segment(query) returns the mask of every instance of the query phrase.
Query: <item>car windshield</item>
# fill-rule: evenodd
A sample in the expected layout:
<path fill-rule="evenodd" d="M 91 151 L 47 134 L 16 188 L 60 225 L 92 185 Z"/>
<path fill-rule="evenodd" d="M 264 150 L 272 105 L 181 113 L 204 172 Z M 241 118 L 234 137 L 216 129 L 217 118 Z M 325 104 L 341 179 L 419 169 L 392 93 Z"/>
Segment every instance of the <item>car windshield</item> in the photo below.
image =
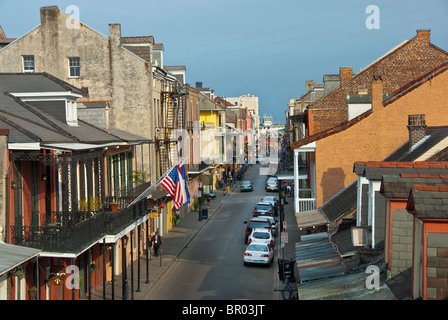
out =
<path fill-rule="evenodd" d="M 254 232 L 253 234 L 253 238 L 260 239 L 269 239 L 270 237 L 269 233 L 265 232 Z"/>
<path fill-rule="evenodd" d="M 267 182 L 270 183 L 274 184 L 277 183 L 277 179 L 273 178 L 269 178 Z"/>
<path fill-rule="evenodd" d="M 272 208 L 270 207 L 272 206 L 268 205 L 257 204 L 255 208 L 258 211 L 268 211 Z"/>
<path fill-rule="evenodd" d="M 267 252 L 268 250 L 267 246 L 262 244 L 250 244 L 247 248 L 248 251 L 258 251 Z"/>
<path fill-rule="evenodd" d="M 249 226 L 251 229 L 256 228 L 270 228 L 270 223 L 268 221 L 264 222 L 258 221 L 260 222 L 256 221 L 251 221 L 249 224 Z"/>
<path fill-rule="evenodd" d="M 246 185 L 250 185 L 251 184 L 250 181 L 245 181 L 241 184 Z"/>

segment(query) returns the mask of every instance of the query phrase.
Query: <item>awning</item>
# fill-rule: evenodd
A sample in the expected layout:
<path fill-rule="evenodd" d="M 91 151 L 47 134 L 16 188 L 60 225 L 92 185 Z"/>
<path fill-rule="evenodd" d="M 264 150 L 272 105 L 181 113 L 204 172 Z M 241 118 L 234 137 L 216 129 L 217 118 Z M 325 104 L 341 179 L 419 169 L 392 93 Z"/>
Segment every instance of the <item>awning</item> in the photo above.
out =
<path fill-rule="evenodd" d="M 317 210 L 313 210 L 302 212 L 297 212 L 296 215 L 297 224 L 299 228 L 305 228 L 321 226 L 326 225 L 330 222 L 329 221 L 320 209 L 315 209 Z"/>
<path fill-rule="evenodd" d="M 60 143 L 48 144 L 44 144 L 40 147 L 45 148 L 47 148 L 66 151 L 78 151 L 89 150 L 93 149 L 109 147 L 113 147 L 121 145 L 128 145 L 128 143 L 126 142 L 111 142 L 113 143 L 99 144 L 77 143 Z"/>
<path fill-rule="evenodd" d="M 21 246 L 3 243 L 0 243 L 0 276 L 10 271 L 24 263 L 36 257 L 36 256 L 42 251 L 38 249 Z"/>

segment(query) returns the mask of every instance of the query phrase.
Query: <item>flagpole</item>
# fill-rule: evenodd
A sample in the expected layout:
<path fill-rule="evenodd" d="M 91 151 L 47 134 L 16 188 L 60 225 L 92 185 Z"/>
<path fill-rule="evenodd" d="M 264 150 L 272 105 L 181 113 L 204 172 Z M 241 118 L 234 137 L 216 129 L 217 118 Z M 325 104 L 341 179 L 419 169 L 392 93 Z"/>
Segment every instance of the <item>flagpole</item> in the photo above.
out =
<path fill-rule="evenodd" d="M 183 164 L 186 160 L 188 158 L 184 157 L 179 162 L 174 165 L 159 178 L 155 183 L 150 186 L 143 192 L 131 202 L 128 206 L 128 208 L 136 203 L 146 196 L 150 194 L 154 189 L 158 187 L 164 178 L 177 166 Z"/>

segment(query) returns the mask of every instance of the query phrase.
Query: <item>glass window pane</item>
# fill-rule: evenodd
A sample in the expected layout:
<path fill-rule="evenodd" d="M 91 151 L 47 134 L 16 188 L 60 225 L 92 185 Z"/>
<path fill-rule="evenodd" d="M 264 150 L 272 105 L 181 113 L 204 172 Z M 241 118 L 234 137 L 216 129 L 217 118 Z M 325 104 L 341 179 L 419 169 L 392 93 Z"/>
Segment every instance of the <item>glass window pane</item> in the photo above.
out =
<path fill-rule="evenodd" d="M 79 57 L 75 57 L 73 58 L 69 58 L 69 73 L 70 77 L 80 77 L 80 59 Z"/>
<path fill-rule="evenodd" d="M 35 71 L 34 56 L 23 56 L 23 71 L 26 72 L 33 72 Z"/>

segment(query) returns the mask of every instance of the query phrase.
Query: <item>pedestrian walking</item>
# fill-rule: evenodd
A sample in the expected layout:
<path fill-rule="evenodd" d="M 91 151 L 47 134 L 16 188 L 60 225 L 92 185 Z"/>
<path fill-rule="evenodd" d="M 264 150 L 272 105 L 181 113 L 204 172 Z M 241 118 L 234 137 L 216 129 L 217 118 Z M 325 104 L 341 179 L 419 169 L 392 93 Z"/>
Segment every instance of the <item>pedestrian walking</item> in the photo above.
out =
<path fill-rule="evenodd" d="M 158 256 L 160 247 L 162 245 L 162 241 L 160 235 L 159 237 L 157 230 L 152 238 L 152 243 L 154 250 L 154 255 L 157 256 Z"/>

